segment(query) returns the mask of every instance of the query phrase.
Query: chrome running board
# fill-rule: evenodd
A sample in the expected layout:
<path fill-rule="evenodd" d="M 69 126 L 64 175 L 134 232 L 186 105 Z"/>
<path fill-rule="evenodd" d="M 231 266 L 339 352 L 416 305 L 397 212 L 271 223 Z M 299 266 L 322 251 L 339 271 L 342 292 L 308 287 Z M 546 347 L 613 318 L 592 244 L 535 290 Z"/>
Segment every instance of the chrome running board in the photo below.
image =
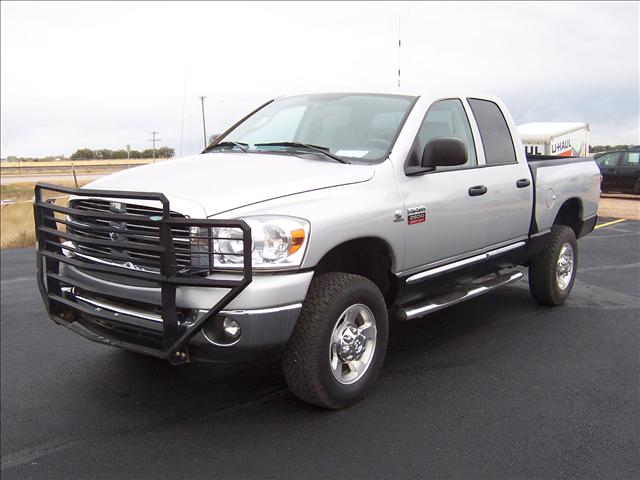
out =
<path fill-rule="evenodd" d="M 453 292 L 431 299 L 425 303 L 399 309 L 398 316 L 400 320 L 411 320 L 425 315 L 479 296 L 507 284 L 517 281 L 523 277 L 523 273 L 516 270 L 508 270 L 485 281 L 477 283 L 472 283 L 460 286 Z"/>

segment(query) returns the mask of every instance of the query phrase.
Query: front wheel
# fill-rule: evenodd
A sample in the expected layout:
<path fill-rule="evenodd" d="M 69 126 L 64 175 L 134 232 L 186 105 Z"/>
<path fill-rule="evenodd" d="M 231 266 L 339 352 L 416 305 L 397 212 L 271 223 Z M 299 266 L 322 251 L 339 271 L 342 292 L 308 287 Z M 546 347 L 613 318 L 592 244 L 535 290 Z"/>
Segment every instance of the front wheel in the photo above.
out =
<path fill-rule="evenodd" d="M 539 303 L 547 305 L 561 305 L 569 295 L 574 283 L 577 269 L 578 254 L 577 243 L 574 231 L 569 227 L 562 225 L 554 225 L 551 230 L 549 243 L 543 252 L 530 262 L 529 269 L 529 286 L 531 294 Z"/>
<path fill-rule="evenodd" d="M 388 333 L 388 319 L 385 301 L 376 285 L 364 277 L 352 274 L 332 272 L 320 275 L 313 280 L 295 328 L 285 350 L 283 358 L 283 370 L 288 386 L 297 397 L 310 403 L 327 408 L 336 409 L 349 406 L 363 398 L 375 383 L 383 362 L 386 350 Z"/>

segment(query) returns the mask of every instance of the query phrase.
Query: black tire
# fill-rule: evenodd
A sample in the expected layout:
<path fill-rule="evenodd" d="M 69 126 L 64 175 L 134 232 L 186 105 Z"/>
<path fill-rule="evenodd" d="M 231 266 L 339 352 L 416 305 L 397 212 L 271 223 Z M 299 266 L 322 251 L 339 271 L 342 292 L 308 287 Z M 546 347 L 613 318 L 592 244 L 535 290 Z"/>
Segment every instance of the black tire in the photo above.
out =
<path fill-rule="evenodd" d="M 640 179 L 638 179 L 635 184 L 633 190 L 632 194 L 640 195 Z"/>
<path fill-rule="evenodd" d="M 361 400 L 374 385 L 382 366 L 386 350 L 388 335 L 388 314 L 384 299 L 380 291 L 373 282 L 361 276 L 352 274 L 333 272 L 319 275 L 313 279 L 296 325 L 285 349 L 283 360 L 283 369 L 286 382 L 291 390 L 298 398 L 315 405 L 331 409 L 337 409 L 349 406 Z M 331 337 L 335 325 L 342 313 L 351 305 L 363 304 L 374 314 L 377 335 L 371 361 L 361 377 L 351 384 L 340 383 L 333 374 L 329 364 Z"/>
<path fill-rule="evenodd" d="M 561 305 L 569 295 L 574 283 L 578 264 L 578 253 L 576 237 L 574 231 L 569 227 L 562 225 L 554 225 L 551 229 L 550 238 L 547 246 L 543 252 L 530 262 L 529 269 L 529 286 L 530 292 L 536 301 L 545 305 Z M 560 287 L 557 278 L 559 256 L 562 248 L 567 243 L 571 245 L 573 252 L 573 266 L 570 279 L 564 289 Z"/>

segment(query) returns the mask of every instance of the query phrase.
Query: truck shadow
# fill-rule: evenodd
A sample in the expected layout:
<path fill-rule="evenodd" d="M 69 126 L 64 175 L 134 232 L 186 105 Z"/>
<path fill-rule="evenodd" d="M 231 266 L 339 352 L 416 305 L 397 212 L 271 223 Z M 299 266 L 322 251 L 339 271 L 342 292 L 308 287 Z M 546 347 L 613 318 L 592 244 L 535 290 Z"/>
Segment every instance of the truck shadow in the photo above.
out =
<path fill-rule="evenodd" d="M 286 386 L 277 361 L 271 361 L 240 365 L 189 364 L 175 367 L 162 360 L 125 351 L 110 352 L 110 361 L 105 364 L 106 374 L 111 376 L 114 368 L 122 372 L 115 384 L 110 385 L 111 397 L 117 407 L 126 409 L 143 405 L 145 414 L 155 418 L 172 419 L 185 419 L 208 415 L 213 412 L 257 401 L 265 396 L 270 397 L 276 393 L 286 391 Z"/>
<path fill-rule="evenodd" d="M 536 304 L 530 296 L 526 283 L 505 287 L 497 291 L 409 322 L 396 321 L 391 323 L 387 354 L 381 376 L 417 375 L 429 370 L 437 370 L 460 367 L 477 363 L 482 360 L 468 354 L 461 358 L 459 353 L 453 354 L 454 349 L 459 352 L 464 343 L 475 344 L 481 336 L 492 335 L 495 329 L 526 316 L 542 314 L 549 310 Z"/>
<path fill-rule="evenodd" d="M 100 363 L 102 372 L 97 372 L 96 377 L 113 379 L 112 383 L 95 391 L 96 398 L 91 400 L 102 404 L 106 408 L 143 410 L 143 414 L 155 419 L 186 419 L 209 415 L 214 412 L 257 402 L 261 399 L 282 396 L 292 397 L 288 390 L 280 369 L 279 360 L 243 365 L 218 365 L 194 364 L 175 367 L 164 361 L 127 352 L 109 350 L 106 361 Z M 434 351 L 446 352 L 447 345 L 463 338 L 481 335 L 499 323 L 504 323 L 518 316 L 530 314 L 538 308 L 530 298 L 525 287 L 507 287 L 502 290 L 410 322 L 392 322 L 390 328 L 389 346 L 381 378 L 420 374 L 426 371 L 465 366 L 477 362 L 472 358 L 453 358 L 449 355 L 433 355 Z M 310 411 L 321 411 L 309 406 Z"/>

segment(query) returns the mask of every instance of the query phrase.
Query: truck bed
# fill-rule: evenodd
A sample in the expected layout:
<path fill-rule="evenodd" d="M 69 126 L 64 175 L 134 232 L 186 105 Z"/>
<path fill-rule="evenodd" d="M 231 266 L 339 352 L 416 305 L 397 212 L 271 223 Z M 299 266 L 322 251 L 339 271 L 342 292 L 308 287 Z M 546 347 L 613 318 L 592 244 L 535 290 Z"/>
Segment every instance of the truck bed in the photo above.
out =
<path fill-rule="evenodd" d="M 593 159 L 586 157 L 576 157 L 527 155 L 527 162 L 532 175 L 534 186 L 534 219 L 538 231 L 544 231 L 550 228 L 553 224 L 560 206 L 573 199 L 579 202 L 579 217 L 584 221 L 593 217 L 597 214 L 598 203 L 600 192 L 600 172 Z"/>

